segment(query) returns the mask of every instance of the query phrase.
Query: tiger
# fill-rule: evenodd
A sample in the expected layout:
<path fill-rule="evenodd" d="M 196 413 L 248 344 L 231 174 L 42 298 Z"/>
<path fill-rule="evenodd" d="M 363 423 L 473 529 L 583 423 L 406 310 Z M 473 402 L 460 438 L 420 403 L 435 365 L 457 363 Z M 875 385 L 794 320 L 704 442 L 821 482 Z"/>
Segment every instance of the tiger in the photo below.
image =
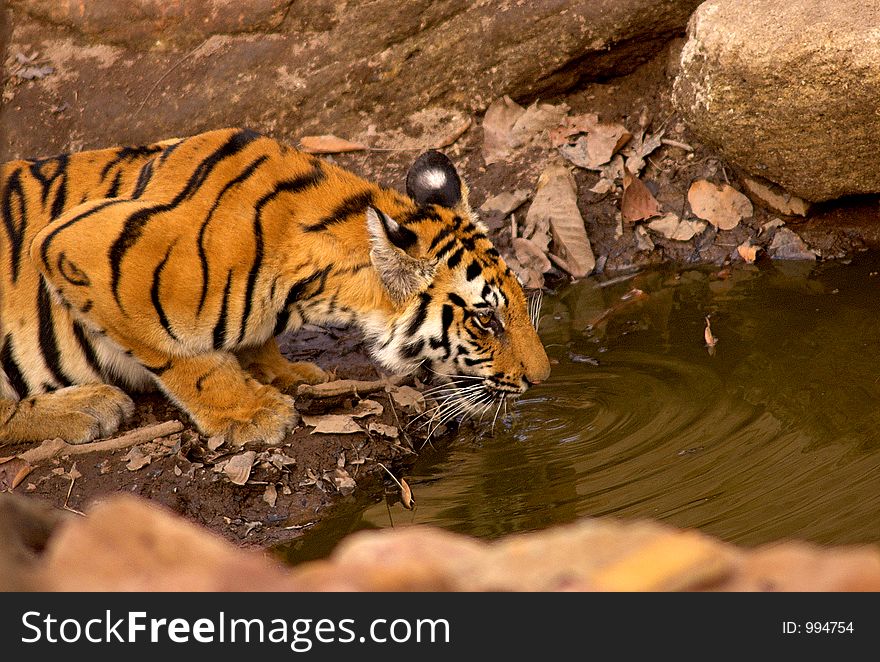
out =
<path fill-rule="evenodd" d="M 158 389 L 189 418 L 199 433 L 237 445 L 255 442 L 278 444 L 299 420 L 294 400 L 297 385 L 327 381 L 329 375 L 314 363 L 289 361 L 281 354 L 276 338 L 308 323 L 352 325 L 360 329 L 374 359 L 392 373 L 406 375 L 420 370 L 446 385 L 446 394 L 462 394 L 457 411 L 474 413 L 516 397 L 548 377 L 551 365 L 531 318 L 524 290 L 489 238 L 486 228 L 469 206 L 467 185 L 446 154 L 432 149 L 415 158 L 405 177 L 406 194 L 368 181 L 334 163 L 248 129 L 228 128 L 137 146 L 116 147 L 6 163 L 0 171 L 0 443 L 34 442 L 57 437 L 73 445 L 112 435 L 134 415 L 133 393 Z"/>

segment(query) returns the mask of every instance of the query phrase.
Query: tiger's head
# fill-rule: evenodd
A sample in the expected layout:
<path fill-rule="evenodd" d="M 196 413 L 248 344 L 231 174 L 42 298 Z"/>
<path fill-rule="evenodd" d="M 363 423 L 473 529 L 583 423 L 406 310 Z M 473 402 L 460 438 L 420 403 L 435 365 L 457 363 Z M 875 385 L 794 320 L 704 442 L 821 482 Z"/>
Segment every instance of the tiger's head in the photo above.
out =
<path fill-rule="evenodd" d="M 421 366 L 440 384 L 433 392 L 447 415 L 496 415 L 507 400 L 525 392 L 528 387 L 548 379 L 550 363 L 536 330 L 537 308 L 530 305 L 520 283 L 488 238 L 486 228 L 469 208 L 467 187 L 448 158 L 438 151 L 428 151 L 417 159 L 408 172 L 405 189 L 414 206 L 398 212 L 398 219 L 375 206 L 366 210 L 371 251 L 369 256 L 396 311 L 375 339 L 374 353 L 385 366 L 398 372 L 410 372 Z"/>

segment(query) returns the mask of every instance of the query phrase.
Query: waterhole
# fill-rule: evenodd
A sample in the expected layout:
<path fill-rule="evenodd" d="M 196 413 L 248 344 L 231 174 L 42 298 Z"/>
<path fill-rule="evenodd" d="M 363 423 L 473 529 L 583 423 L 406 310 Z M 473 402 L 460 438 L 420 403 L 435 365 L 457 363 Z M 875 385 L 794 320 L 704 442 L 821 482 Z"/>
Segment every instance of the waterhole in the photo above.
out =
<path fill-rule="evenodd" d="M 463 425 L 452 438 L 422 450 L 416 464 L 404 473 L 416 500 L 415 510 L 405 510 L 392 494 L 382 500 L 349 504 L 281 552 L 291 562 L 325 556 L 343 536 L 357 529 L 428 524 L 486 539 L 567 523 L 586 516 L 657 520 L 679 527 L 694 528 L 735 544 L 756 545 L 790 537 L 826 544 L 877 543 L 880 537 L 880 255 L 867 252 L 845 263 L 774 262 L 756 266 L 646 271 L 603 281 L 591 278 L 544 297 L 540 332 L 554 367 L 550 380 L 530 391 L 489 434 L 487 425 Z M 706 343 L 707 316 L 716 345 Z"/>

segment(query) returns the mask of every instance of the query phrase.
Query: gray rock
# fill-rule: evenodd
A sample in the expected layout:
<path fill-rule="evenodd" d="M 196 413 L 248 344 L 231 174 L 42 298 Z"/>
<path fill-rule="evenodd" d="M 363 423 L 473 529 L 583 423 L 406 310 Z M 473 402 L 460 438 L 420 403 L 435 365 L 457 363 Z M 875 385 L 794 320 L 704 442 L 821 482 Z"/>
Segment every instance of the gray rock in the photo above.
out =
<path fill-rule="evenodd" d="M 766 178 L 805 200 L 822 201 L 847 195 L 880 192 L 880 115 L 876 112 L 880 93 L 880 2 L 855 0 L 707 0 L 692 14 L 688 29 L 688 39 L 681 53 L 679 72 L 674 84 L 673 101 L 697 136 L 731 162 L 751 174 Z"/>
<path fill-rule="evenodd" d="M 0 149 L 0 158 L 28 156 L 121 143 L 133 144 L 230 125 L 245 125 L 291 143 L 303 135 L 332 133 L 349 139 L 373 127 L 378 133 L 403 126 L 412 115 L 435 107 L 472 113 L 482 113 L 493 100 L 505 94 L 523 102 L 565 91 L 579 82 L 628 72 L 657 53 L 670 37 L 681 33 L 698 0 L 562 0 L 550 3 L 497 0 L 475 3 L 435 0 L 351 2 L 332 0 L 295 3 L 270 0 L 242 3 L 221 1 L 158 3 L 153 0 L 91 0 L 85 4 L 50 0 L 11 0 L 13 28 L 9 52 L 35 52 L 57 71 L 50 77 L 7 87 L 7 101 L 0 109 L 0 127 L 8 134 Z M 69 105 L 65 112 L 49 112 L 63 101 Z"/>

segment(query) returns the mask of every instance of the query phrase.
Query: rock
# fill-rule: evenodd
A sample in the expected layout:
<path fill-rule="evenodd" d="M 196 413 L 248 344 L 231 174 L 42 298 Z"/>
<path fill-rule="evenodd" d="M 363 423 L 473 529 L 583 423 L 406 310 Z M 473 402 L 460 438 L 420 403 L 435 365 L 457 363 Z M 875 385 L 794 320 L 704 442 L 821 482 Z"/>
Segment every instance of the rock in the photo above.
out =
<path fill-rule="evenodd" d="M 707 0 L 694 13 L 688 25 L 688 40 L 681 52 L 679 73 L 673 85 L 673 102 L 697 136 L 726 159 L 752 175 L 764 177 L 804 200 L 823 201 L 847 195 L 880 192 L 880 152 L 877 148 L 880 118 L 874 111 L 880 91 L 880 45 L 875 34 L 880 21 L 880 4 L 847 0 L 831 3 L 821 0 Z"/>
<path fill-rule="evenodd" d="M 49 154 L 87 147 L 140 143 L 231 125 L 245 125 L 293 144 L 303 135 L 333 134 L 362 142 L 370 135 L 411 124 L 416 132 L 422 113 L 437 108 L 480 113 L 505 93 L 515 100 L 545 99 L 586 79 L 598 79 L 631 71 L 657 53 L 671 36 L 679 34 L 699 0 L 622 0 L 598 3 L 591 0 L 567 0 L 551 3 L 512 3 L 501 0 L 460 4 L 446 0 L 412 0 L 403 12 L 394 0 L 354 3 L 331 0 L 301 3 L 278 0 L 257 0 L 245 10 L 227 1 L 158 3 L 152 0 L 93 0 L 84 3 L 52 0 L 14 0 L 11 4 L 13 27 L 9 51 L 38 51 L 55 74 L 10 88 L 15 100 L 0 107 L 0 125 L 7 131 L 0 158 Z M 61 98 L 70 105 L 67 111 L 48 117 L 34 110 L 54 107 Z"/>
<path fill-rule="evenodd" d="M 780 228 L 776 232 L 768 249 L 770 256 L 775 259 L 800 260 L 816 260 L 817 256 L 798 235 L 788 228 Z"/>
<path fill-rule="evenodd" d="M 743 176 L 741 180 L 744 188 L 752 200 L 770 210 L 785 215 L 806 217 L 811 207 L 811 203 L 789 193 L 771 182 L 747 176 Z"/>

